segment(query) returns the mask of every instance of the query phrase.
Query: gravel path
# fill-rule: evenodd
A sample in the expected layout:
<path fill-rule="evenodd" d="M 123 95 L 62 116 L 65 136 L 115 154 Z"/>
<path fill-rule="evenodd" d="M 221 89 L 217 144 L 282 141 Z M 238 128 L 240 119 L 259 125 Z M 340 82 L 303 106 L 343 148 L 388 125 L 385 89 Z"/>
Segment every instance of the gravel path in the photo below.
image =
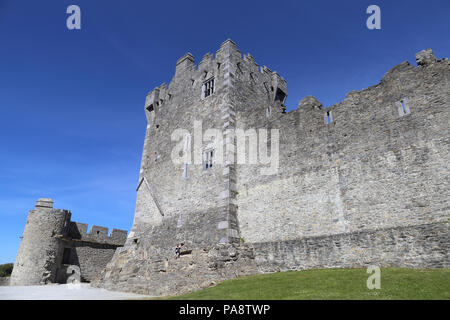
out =
<path fill-rule="evenodd" d="M 62 285 L 25 286 L 0 286 L 0 300 L 117 300 L 143 298 L 150 297 L 143 295 L 129 293 L 110 291 L 103 289 L 90 287 L 89 284 L 83 284 L 73 285 L 66 284 Z"/>

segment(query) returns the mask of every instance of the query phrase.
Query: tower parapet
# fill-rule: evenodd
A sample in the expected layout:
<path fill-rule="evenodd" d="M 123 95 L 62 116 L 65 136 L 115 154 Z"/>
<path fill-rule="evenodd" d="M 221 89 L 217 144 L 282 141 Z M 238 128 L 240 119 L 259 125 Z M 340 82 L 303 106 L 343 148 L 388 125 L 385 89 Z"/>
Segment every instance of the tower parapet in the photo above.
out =
<path fill-rule="evenodd" d="M 57 274 L 58 265 L 60 265 L 64 248 L 59 236 L 63 235 L 70 220 L 71 215 L 70 211 L 64 210 L 53 210 L 53 199 L 42 199 L 37 200 L 36 205 L 34 210 L 30 210 L 14 267 L 12 272 L 10 285 L 35 285 L 55 282 Z"/>

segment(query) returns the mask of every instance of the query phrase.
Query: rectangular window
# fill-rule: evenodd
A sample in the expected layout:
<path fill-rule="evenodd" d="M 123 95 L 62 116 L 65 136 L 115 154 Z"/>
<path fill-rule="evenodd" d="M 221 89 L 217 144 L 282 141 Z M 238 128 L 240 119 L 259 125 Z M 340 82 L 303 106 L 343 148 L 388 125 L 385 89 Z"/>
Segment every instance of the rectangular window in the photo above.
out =
<path fill-rule="evenodd" d="M 202 97 L 205 98 L 213 94 L 214 92 L 214 78 L 212 78 L 204 83 L 202 87 Z"/>
<path fill-rule="evenodd" d="M 208 150 L 203 152 L 203 170 L 207 170 L 213 166 L 213 164 L 214 150 Z"/>
<path fill-rule="evenodd" d="M 324 115 L 324 123 L 327 124 L 327 125 L 332 123 L 333 121 L 333 115 L 331 110 L 328 110 Z"/>
<path fill-rule="evenodd" d="M 407 115 L 411 113 L 409 106 L 408 100 L 406 98 L 401 100 L 397 102 L 396 103 L 397 107 L 399 116 L 400 117 Z"/>

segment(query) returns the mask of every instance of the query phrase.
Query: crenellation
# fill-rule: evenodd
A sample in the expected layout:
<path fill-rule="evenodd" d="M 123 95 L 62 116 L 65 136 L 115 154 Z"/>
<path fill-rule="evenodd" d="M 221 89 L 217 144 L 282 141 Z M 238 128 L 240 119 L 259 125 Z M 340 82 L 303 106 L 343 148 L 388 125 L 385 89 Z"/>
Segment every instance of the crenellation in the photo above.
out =
<path fill-rule="evenodd" d="M 195 68 L 195 61 L 194 57 L 191 53 L 187 53 L 177 61 L 176 66 L 175 78 L 180 77 L 181 77 L 186 73 L 192 72 Z"/>
<path fill-rule="evenodd" d="M 208 68 L 210 68 L 214 59 L 213 55 L 210 53 L 206 53 L 203 57 L 199 64 L 198 63 L 197 70 L 203 70 L 205 65 L 207 65 Z"/>
<path fill-rule="evenodd" d="M 109 234 L 109 228 L 93 225 L 89 231 L 88 224 L 76 222 L 71 222 L 69 235 L 71 239 L 82 241 L 90 242 L 94 242 L 106 244 L 120 244 L 122 240 L 126 239 L 127 231 L 123 230 L 116 229 L 112 229 L 111 234 Z M 125 236 L 122 235 L 125 234 Z"/>

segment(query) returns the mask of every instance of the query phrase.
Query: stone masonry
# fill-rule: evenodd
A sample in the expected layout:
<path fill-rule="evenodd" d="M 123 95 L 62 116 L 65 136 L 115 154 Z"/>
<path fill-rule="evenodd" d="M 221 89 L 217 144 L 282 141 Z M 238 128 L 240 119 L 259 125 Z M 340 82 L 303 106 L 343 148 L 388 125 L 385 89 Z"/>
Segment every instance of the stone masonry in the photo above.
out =
<path fill-rule="evenodd" d="M 193 55 L 187 54 L 177 61 L 173 80 L 154 89 L 146 96 L 145 111 L 148 123 L 146 131 L 137 191 L 136 209 L 133 226 L 124 246 L 117 249 L 111 261 L 92 284 L 109 289 L 157 295 L 179 294 L 206 287 L 219 281 L 247 274 L 316 268 L 363 267 L 372 264 L 382 267 L 449 268 L 449 201 L 450 196 L 449 149 L 450 65 L 448 59 L 436 59 L 430 48 L 416 55 L 417 67 L 405 61 L 387 72 L 380 83 L 363 90 L 350 92 L 343 101 L 325 109 L 316 97 L 309 96 L 300 101 L 296 110 L 286 112 L 287 83 L 277 72 L 258 66 L 250 54 L 242 56 L 233 41 L 227 39 L 214 55 L 207 53 L 196 67 Z M 248 159 L 252 130 L 268 129 L 268 152 L 273 154 L 279 141 L 279 161 L 275 173 L 268 170 L 273 163 L 241 163 L 237 160 L 238 138 L 235 129 L 242 129 L 249 140 Z M 194 162 L 175 163 L 172 158 L 179 154 L 189 154 Z M 175 259 L 174 246 L 182 242 L 181 257 Z M 210 133 L 213 128 L 222 132 L 221 137 Z M 214 163 L 223 154 L 224 162 Z M 173 134 L 182 128 L 182 134 Z"/>
<path fill-rule="evenodd" d="M 96 226 L 92 226 L 90 233 L 86 232 L 88 225 L 71 221 L 71 212 L 67 210 L 53 209 L 53 199 L 38 199 L 34 210 L 30 210 L 16 260 L 11 274 L 10 285 L 35 285 L 53 283 L 89 282 L 95 278 L 111 259 L 116 249 L 124 245 L 128 231 L 113 229 L 109 237 L 107 228 Z"/>

